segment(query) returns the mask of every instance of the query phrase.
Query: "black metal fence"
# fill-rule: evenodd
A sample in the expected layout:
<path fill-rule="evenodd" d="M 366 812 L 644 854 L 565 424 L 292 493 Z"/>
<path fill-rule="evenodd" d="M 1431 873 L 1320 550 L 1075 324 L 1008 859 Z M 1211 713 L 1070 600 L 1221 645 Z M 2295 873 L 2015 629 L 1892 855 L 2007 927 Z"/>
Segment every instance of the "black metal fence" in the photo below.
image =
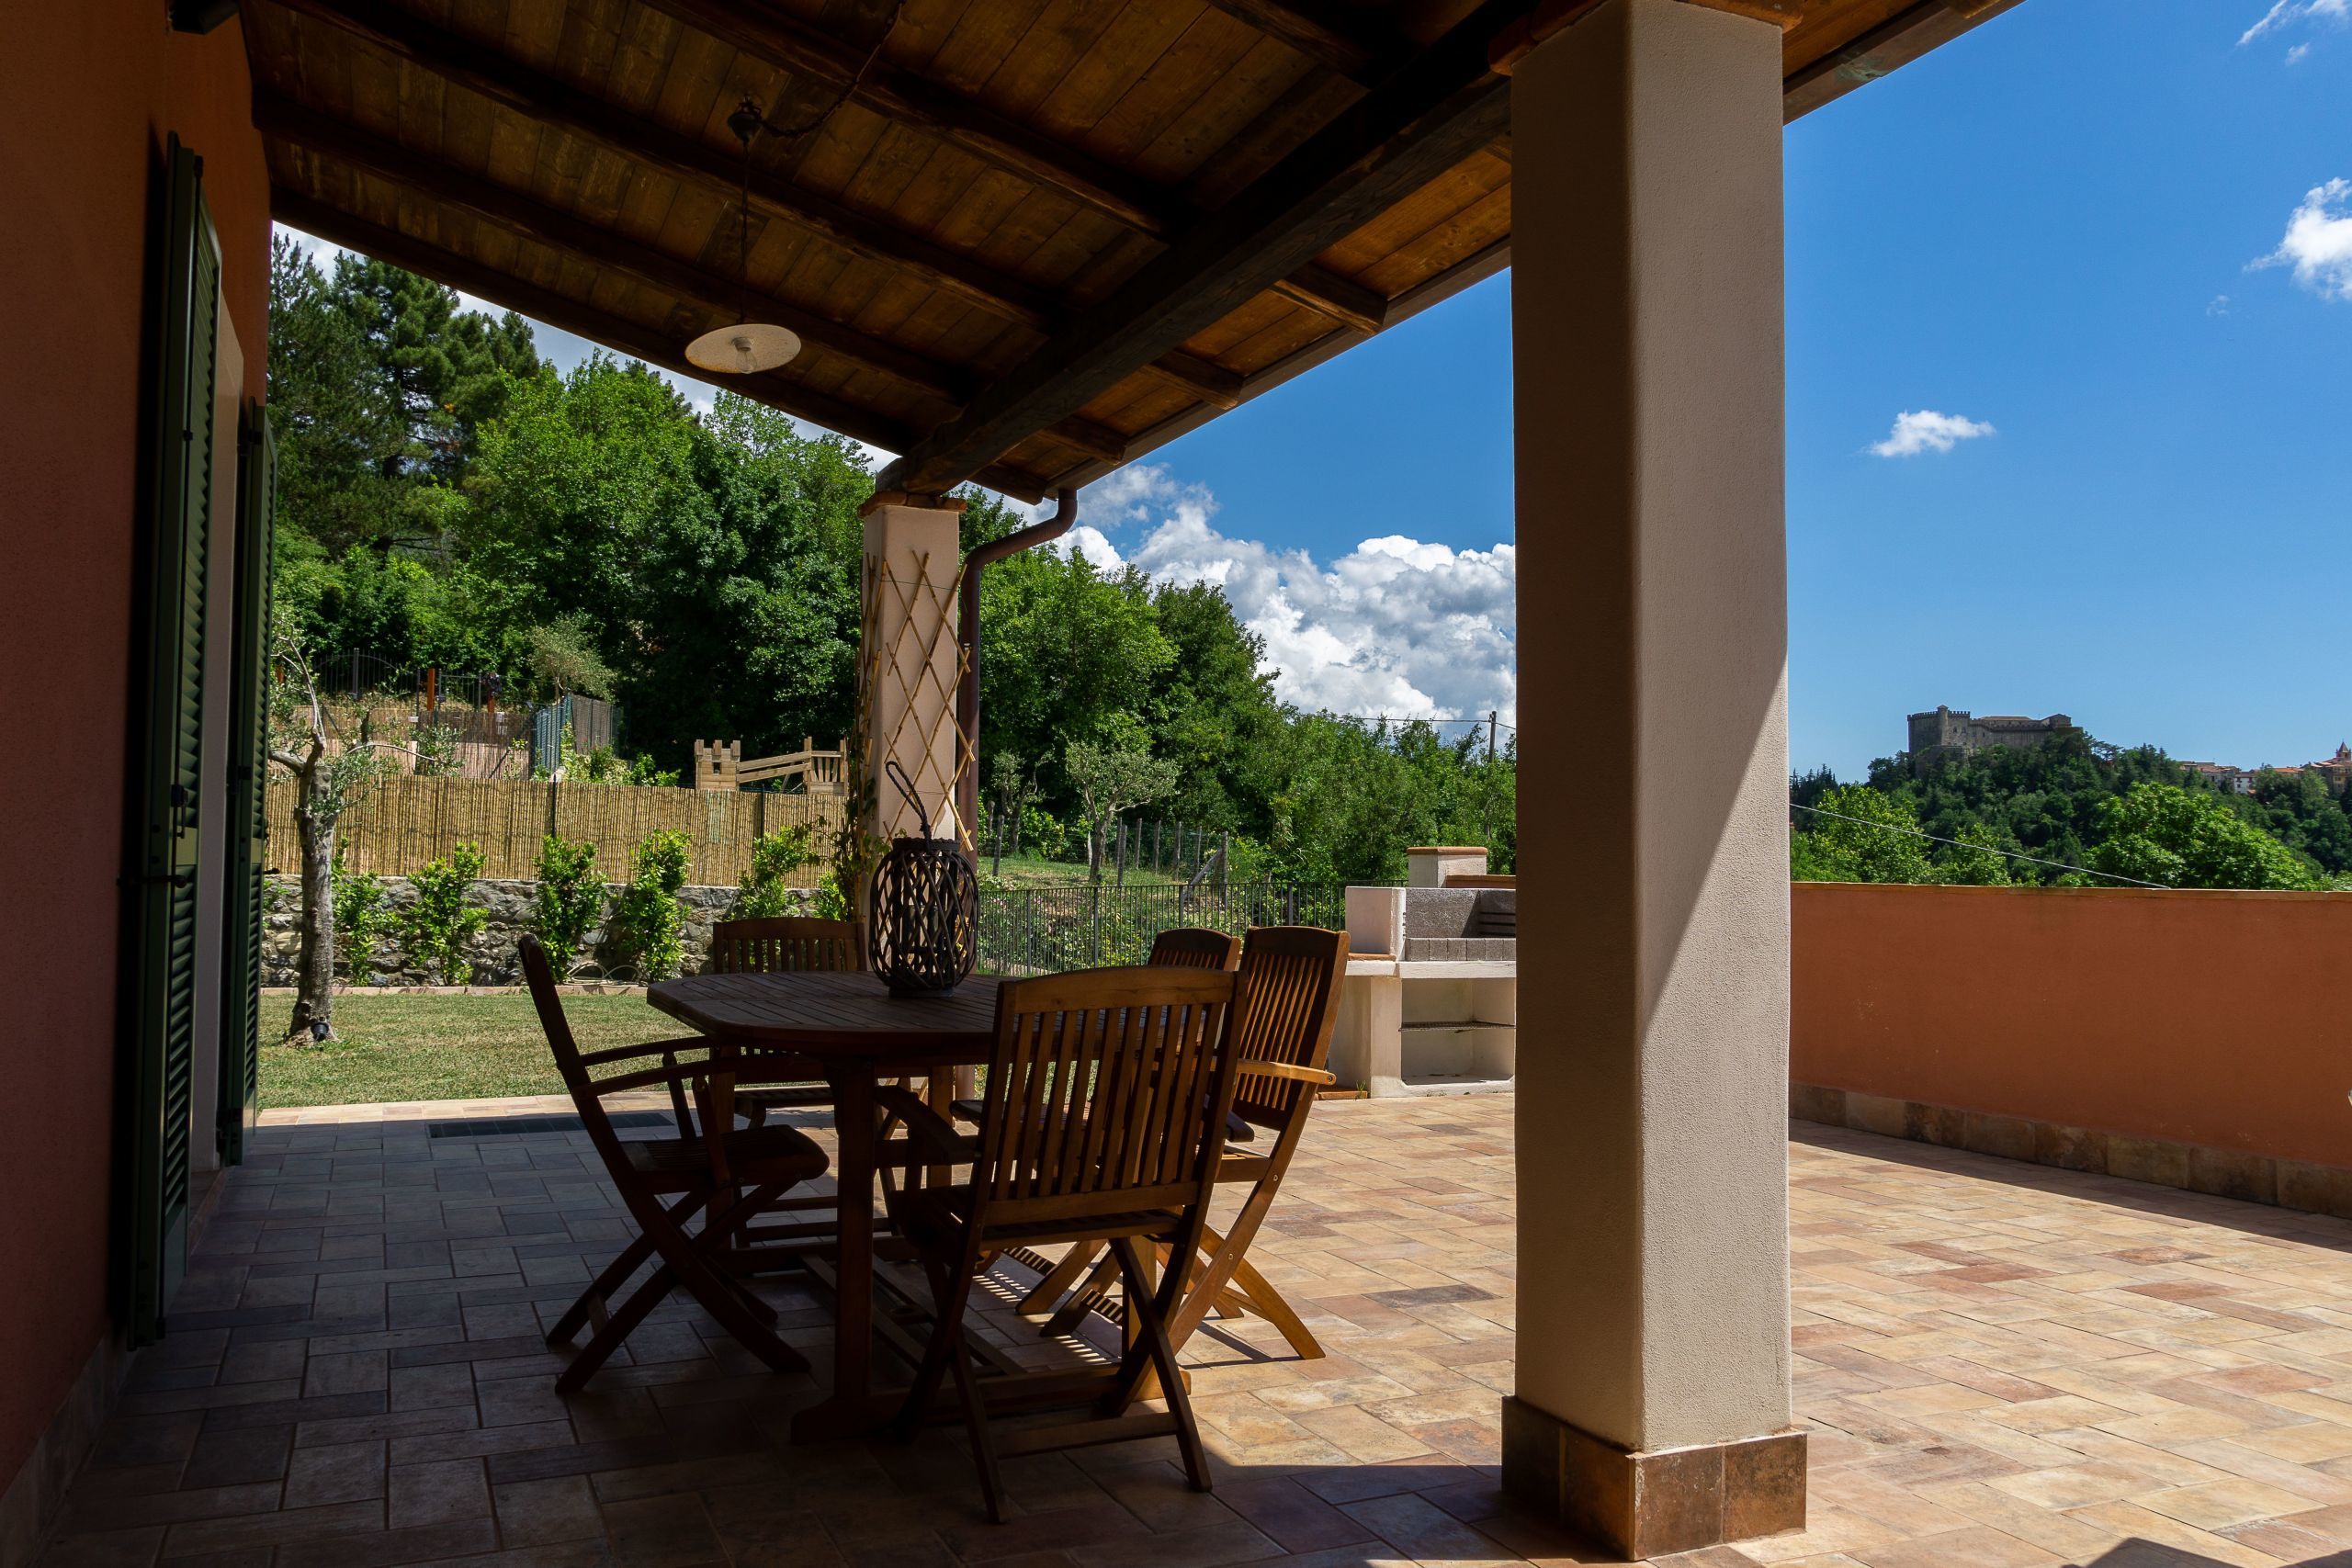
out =
<path fill-rule="evenodd" d="M 1155 939 L 1164 930 L 1197 926 L 1241 934 L 1256 925 L 1303 924 L 1335 929 L 1344 926 L 1344 889 L 1337 887 L 1286 887 L 1269 884 L 1188 888 L 1179 884 L 1132 884 L 1126 886 L 1077 883 L 1012 887 L 980 895 L 978 968 L 985 973 L 1022 976 L 1144 962 Z"/>

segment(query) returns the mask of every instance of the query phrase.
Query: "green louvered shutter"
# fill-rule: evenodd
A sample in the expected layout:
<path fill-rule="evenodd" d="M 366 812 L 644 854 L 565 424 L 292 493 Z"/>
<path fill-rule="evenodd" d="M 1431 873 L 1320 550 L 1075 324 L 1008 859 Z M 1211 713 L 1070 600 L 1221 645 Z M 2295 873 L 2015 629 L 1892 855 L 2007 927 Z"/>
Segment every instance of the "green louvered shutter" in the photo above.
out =
<path fill-rule="evenodd" d="M 263 951 L 263 876 L 266 865 L 265 795 L 267 776 L 267 637 L 270 614 L 271 534 L 274 513 L 275 446 L 266 409 L 255 409 L 241 436 L 235 595 L 234 681 L 229 741 L 228 852 L 218 1128 L 223 1164 L 241 1163 L 258 1102 L 258 1055 Z"/>
<path fill-rule="evenodd" d="M 214 397 L 220 250 L 201 194 L 201 161 L 172 138 L 157 218 L 161 241 L 153 324 L 153 447 L 149 478 L 147 663 L 140 809 L 135 951 L 129 974 L 129 1120 L 128 1325 L 135 1344 L 161 1337 L 164 1308 L 185 1271 L 193 1075 L 206 547 L 215 470 Z"/>

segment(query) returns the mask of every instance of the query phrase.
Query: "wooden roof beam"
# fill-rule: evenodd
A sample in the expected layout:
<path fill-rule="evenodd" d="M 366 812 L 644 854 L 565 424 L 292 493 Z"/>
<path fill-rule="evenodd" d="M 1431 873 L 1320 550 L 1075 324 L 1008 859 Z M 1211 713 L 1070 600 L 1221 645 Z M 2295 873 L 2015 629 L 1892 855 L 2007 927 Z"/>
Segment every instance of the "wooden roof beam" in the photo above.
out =
<path fill-rule="evenodd" d="M 887 488 L 933 491 L 950 487 L 1289 275 L 1341 238 L 1508 130 L 1508 83 L 1488 69 L 1488 51 L 1497 38 L 1528 11 L 1533 0 L 1488 0 L 1399 72 L 1072 321 L 1070 327 L 900 457 L 879 481 Z"/>
<path fill-rule="evenodd" d="M 750 294 L 763 312 L 809 343 L 887 374 L 955 404 L 973 390 L 967 376 L 899 346 L 779 299 L 569 211 L 548 206 L 523 193 L 342 123 L 274 93 L 255 93 L 254 122 L 264 134 L 460 210 L 493 227 L 534 240 L 701 306 L 725 318 L 737 319 Z"/>
<path fill-rule="evenodd" d="M 1133 174 L 1060 143 L 1050 137 L 921 75 L 876 59 L 763 0 L 641 0 L 642 4 L 776 69 L 814 80 L 833 90 L 849 89 L 850 99 L 874 113 L 928 130 L 997 166 L 1062 193 L 1146 233 L 1162 233 L 1182 220 L 1184 211 L 1166 191 Z"/>
<path fill-rule="evenodd" d="M 1103 162 L 919 74 L 874 60 L 762 0 L 640 0 L 647 6 L 778 70 L 820 81 L 871 112 L 917 127 L 1033 184 L 1050 188 L 1143 234 L 1165 240 L 1187 231 L 1198 219 L 1182 194 Z M 1362 288 L 1348 296 L 1325 286 L 1332 274 L 1292 278 L 1288 297 L 1337 321 L 1354 326 L 1365 318 Z"/>
<path fill-rule="evenodd" d="M 1394 39 L 1372 39 L 1361 19 L 1340 20 L 1316 0 L 1208 0 L 1215 8 L 1344 76 L 1362 78 L 1394 44 Z"/>
<path fill-rule="evenodd" d="M 740 198 L 743 186 L 741 156 L 620 108 L 594 94 L 438 27 L 388 0 L 271 0 L 285 9 L 340 28 L 386 54 L 616 156 L 679 182 L 728 198 Z M 815 233 L 863 258 L 906 270 L 931 286 L 1022 326 L 1050 335 L 1065 314 L 1057 294 L 1020 280 L 756 166 L 748 184 L 754 209 Z M 1175 354 L 1154 367 L 1206 400 L 1231 408 L 1238 376 L 1189 355 Z M 1332 277 L 1340 291 L 1372 292 Z"/>
<path fill-rule="evenodd" d="M 270 0 L 287 10 L 339 28 L 398 60 L 610 153 L 688 186 L 736 200 L 744 183 L 741 154 L 621 109 L 595 95 L 438 27 L 389 0 Z M 1060 300 L 1051 291 L 1025 284 L 755 165 L 748 182 L 753 209 L 818 234 L 860 257 L 909 270 L 929 285 L 1031 329 L 1049 333 L 1060 319 Z"/>

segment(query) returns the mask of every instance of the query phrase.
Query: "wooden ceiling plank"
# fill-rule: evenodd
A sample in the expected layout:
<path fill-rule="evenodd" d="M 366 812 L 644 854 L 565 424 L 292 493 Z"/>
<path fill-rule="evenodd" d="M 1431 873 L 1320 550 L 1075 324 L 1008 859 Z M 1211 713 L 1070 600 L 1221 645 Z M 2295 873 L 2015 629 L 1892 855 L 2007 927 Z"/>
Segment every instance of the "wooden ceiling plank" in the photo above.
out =
<path fill-rule="evenodd" d="M 1489 72 L 1487 54 L 1495 38 L 1527 11 L 1529 0 L 1491 0 L 1418 55 L 1387 85 L 1366 97 L 1072 322 L 1069 328 L 886 469 L 885 487 L 920 491 L 946 488 L 1038 430 L 1081 408 L 1092 397 L 1304 265 L 1329 245 L 1452 167 L 1508 128 L 1508 83 Z"/>
<path fill-rule="evenodd" d="M 345 30 L 389 55 L 608 152 L 722 197 L 740 194 L 741 160 L 700 140 L 626 111 L 582 89 L 421 20 L 388 0 L 273 0 L 276 5 Z M 816 233 L 865 259 L 911 271 L 932 285 L 1035 331 L 1051 333 L 1062 316 L 1056 296 L 755 167 L 750 186 L 754 207 Z M 1219 397 L 1228 378 L 1187 355 L 1162 367 L 1169 377 L 1195 385 L 1204 397 Z M 1336 301 L 1346 281 L 1329 277 L 1321 287 Z M 1360 309 L 1368 292 L 1358 289 L 1353 302 Z"/>
<path fill-rule="evenodd" d="M 1907 63 L 2016 6 L 2020 0 L 1983 0 L 1972 6 L 1957 6 L 1943 0 L 1921 0 L 1881 26 L 1789 73 L 1784 83 L 1784 120 L 1792 120 Z"/>
<path fill-rule="evenodd" d="M 642 0 L 642 3 L 779 69 L 824 81 L 872 112 L 917 126 L 1037 184 L 1050 186 L 1142 232 L 1164 238 L 1199 225 L 1182 193 L 1144 180 L 928 79 L 864 54 L 772 6 L 741 0 Z M 1297 299 L 1338 321 L 1353 325 L 1363 312 L 1306 279 L 1294 279 Z"/>
<path fill-rule="evenodd" d="M 780 69 L 820 81 L 876 113 L 917 125 L 1038 183 L 1052 185 L 1131 225 L 1163 233 L 1182 217 L 1178 204 L 1125 172 L 1090 157 L 946 87 L 876 59 L 869 67 L 865 53 L 775 8 L 737 0 L 642 0 L 650 6 Z"/>
<path fill-rule="evenodd" d="M 255 124 L 265 132 L 457 207 L 502 228 L 518 229 L 545 243 L 624 272 L 730 318 L 741 310 L 742 292 L 736 282 L 488 180 L 352 129 L 291 102 L 263 94 L 255 97 Z M 788 302 L 770 298 L 760 300 L 761 309 L 805 339 L 873 366 L 956 403 L 971 390 L 959 372 Z"/>
<path fill-rule="evenodd" d="M 678 180 L 733 198 L 742 181 L 741 156 L 615 107 L 601 97 L 424 24 L 388 0 L 272 0 L 277 4 L 345 28 L 376 48 L 577 138 Z M 922 273 L 930 283 L 1029 326 L 1050 331 L 1057 306 L 1051 295 L 969 263 L 966 259 L 755 166 L 750 186 L 754 208 L 808 229 L 869 260 Z"/>
<path fill-rule="evenodd" d="M 1307 0 L 1208 0 L 1215 8 L 1342 75 L 1353 77 L 1374 65 L 1394 40 L 1374 39 L 1360 22 L 1340 20 L 1329 8 Z"/>

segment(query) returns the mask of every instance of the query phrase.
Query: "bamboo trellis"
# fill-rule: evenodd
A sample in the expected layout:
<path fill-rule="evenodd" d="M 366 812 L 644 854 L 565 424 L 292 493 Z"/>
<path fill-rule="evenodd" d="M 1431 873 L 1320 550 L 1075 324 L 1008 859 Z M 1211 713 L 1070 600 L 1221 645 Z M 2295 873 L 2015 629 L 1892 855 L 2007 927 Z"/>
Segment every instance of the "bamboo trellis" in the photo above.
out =
<path fill-rule="evenodd" d="M 547 833 L 596 845 L 596 867 L 609 882 L 626 880 L 632 851 L 645 836 L 659 829 L 684 829 L 693 844 L 689 881 L 705 886 L 738 886 L 748 873 L 753 840 L 797 822 L 813 824 L 813 845 L 821 859 L 830 847 L 844 807 L 842 797 L 543 782 L 396 776 L 379 781 L 344 814 L 339 826 L 339 844 L 346 867 L 383 874 L 403 874 L 448 853 L 462 840 L 481 847 L 485 878 L 529 879 Z M 298 870 L 291 779 L 273 776 L 267 795 L 268 865 L 273 872 L 291 874 Z M 795 885 L 814 886 L 820 866 L 810 865 L 793 876 Z"/>

